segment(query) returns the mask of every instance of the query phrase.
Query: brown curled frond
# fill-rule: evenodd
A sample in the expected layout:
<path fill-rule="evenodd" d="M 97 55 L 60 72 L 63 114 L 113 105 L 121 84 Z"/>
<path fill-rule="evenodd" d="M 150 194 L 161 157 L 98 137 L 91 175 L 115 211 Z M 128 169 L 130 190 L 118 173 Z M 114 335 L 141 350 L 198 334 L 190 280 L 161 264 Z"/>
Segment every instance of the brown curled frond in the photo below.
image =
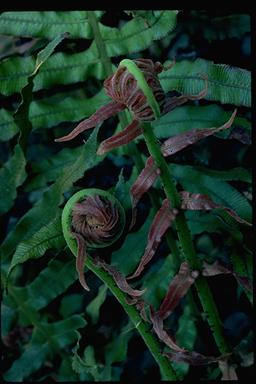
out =
<path fill-rule="evenodd" d="M 86 283 L 84 275 L 84 266 L 86 259 L 86 244 L 84 239 L 82 235 L 78 234 L 79 233 L 72 232 L 72 234 L 75 238 L 77 242 L 78 248 L 78 252 L 76 260 L 76 269 L 78 273 L 79 280 L 84 289 L 88 291 L 90 290 L 87 284 Z"/>
<path fill-rule="evenodd" d="M 203 260 L 203 264 L 202 275 L 207 277 L 211 276 L 215 276 L 221 274 L 232 274 L 240 285 L 244 288 L 251 292 L 253 291 L 252 283 L 251 282 L 247 277 L 238 275 L 237 273 L 221 264 L 217 259 L 214 263 L 210 264 L 204 261 Z"/>
<path fill-rule="evenodd" d="M 208 356 L 203 355 L 195 351 L 190 351 L 184 348 L 180 347 L 164 328 L 163 319 L 157 311 L 155 311 L 150 305 L 150 319 L 153 326 L 153 330 L 161 341 L 172 350 L 169 352 L 165 352 L 162 354 L 172 361 L 175 362 L 182 363 L 180 362 L 186 363 L 192 365 L 202 365 L 225 360 L 231 355 L 229 354 L 224 356 L 224 355 L 218 357 Z"/>
<path fill-rule="evenodd" d="M 206 356 L 199 353 L 195 351 L 191 351 L 185 350 L 184 351 L 166 352 L 162 354 L 167 357 L 170 361 L 178 363 L 186 363 L 193 366 L 197 366 L 209 364 L 222 361 L 228 355 L 216 357 L 212 356 Z"/>
<path fill-rule="evenodd" d="M 198 194 L 191 193 L 187 191 L 181 191 L 180 194 L 182 201 L 181 208 L 187 210 L 185 209 L 192 210 L 204 210 L 221 209 L 228 213 L 229 215 L 242 224 L 245 224 L 251 226 L 251 223 L 243 219 L 236 214 L 232 209 L 228 208 L 216 203 L 207 195 L 198 193 Z"/>
<path fill-rule="evenodd" d="M 119 215 L 118 208 L 109 200 L 101 196 L 96 195 L 87 197 L 82 201 L 75 204 L 73 209 L 72 222 L 73 231 L 78 234 L 82 235 L 88 245 L 98 245 L 102 243 L 106 244 L 112 242 L 119 229 Z"/>
<path fill-rule="evenodd" d="M 150 307 L 150 319 L 152 323 L 154 332 L 155 332 L 159 339 L 162 341 L 175 352 L 185 352 L 185 349 L 178 346 L 168 333 L 164 329 L 163 319 L 160 317 L 158 313 L 154 311 L 152 307 Z"/>
<path fill-rule="evenodd" d="M 135 119 L 139 121 L 151 121 L 155 119 L 154 113 L 141 89 L 139 88 L 136 80 L 126 67 L 119 67 L 116 72 L 104 81 L 104 86 L 108 95 L 117 102 L 126 105 L 132 113 Z M 148 59 L 135 59 L 134 61 L 143 73 L 146 81 L 152 90 L 156 100 L 159 104 L 160 109 L 162 111 L 165 99 L 165 95 L 157 75 L 161 69 L 159 64 L 154 64 L 152 60 Z"/>
<path fill-rule="evenodd" d="M 96 195 L 89 195 L 79 202 L 75 203 L 73 208 L 71 224 L 72 228 L 71 231 L 72 235 L 76 240 L 78 248 L 78 252 L 76 262 L 76 267 L 81 285 L 87 290 L 89 290 L 84 277 L 84 266 L 86 259 L 86 246 L 97 247 L 110 245 L 115 239 L 118 233 L 120 233 L 120 217 L 118 209 L 114 202 L 102 196 Z"/>
<path fill-rule="evenodd" d="M 179 272 L 175 275 L 170 284 L 167 292 L 164 299 L 161 304 L 158 314 L 163 320 L 168 317 L 180 301 L 186 294 L 190 287 L 194 282 L 197 277 L 198 277 L 199 273 L 198 271 L 191 271 L 187 262 L 183 262 L 180 267 Z"/>
<path fill-rule="evenodd" d="M 61 142 L 68 141 L 73 139 L 81 133 L 87 130 L 96 126 L 113 115 L 125 109 L 125 105 L 116 102 L 116 101 L 112 101 L 106 105 L 103 106 L 87 119 L 83 120 L 76 128 L 67 135 L 57 139 L 55 139 L 55 142 Z"/>
<path fill-rule="evenodd" d="M 176 136 L 171 137 L 164 142 L 161 147 L 161 150 L 164 156 L 166 157 L 174 154 L 190 145 L 191 145 L 204 138 L 212 135 L 222 130 L 230 128 L 235 118 L 237 110 L 235 109 L 230 118 L 225 124 L 219 127 L 206 128 L 202 129 L 194 129 Z"/>
<path fill-rule="evenodd" d="M 136 208 L 135 208 L 138 202 L 141 198 L 143 194 L 147 192 L 154 183 L 160 173 L 160 170 L 156 165 L 152 156 L 150 156 L 147 160 L 145 166 L 130 189 L 130 192 L 132 200 L 132 217 L 130 226 L 130 230 L 133 226 L 135 222 L 136 218 Z"/>
<path fill-rule="evenodd" d="M 149 231 L 147 244 L 145 252 L 140 261 L 139 265 L 134 273 L 126 279 L 132 279 L 139 276 L 142 272 L 147 264 L 151 261 L 162 238 L 166 231 L 170 226 L 175 219 L 178 212 L 176 209 L 171 209 L 168 199 L 165 199 L 163 202 L 161 207 L 156 214 L 154 218 Z"/>
<path fill-rule="evenodd" d="M 118 133 L 103 141 L 100 145 L 97 151 L 97 155 L 102 155 L 111 150 L 120 146 L 127 144 L 143 133 L 143 130 L 141 126 L 139 126 L 139 122 L 133 119 L 132 123 L 127 126 L 123 131 L 119 132 Z"/>
<path fill-rule="evenodd" d="M 102 260 L 98 259 L 96 263 L 111 275 L 115 281 L 120 290 L 130 295 L 131 297 L 136 299 L 140 297 L 145 293 L 146 289 L 142 290 L 143 291 L 133 289 L 128 283 L 124 275 L 113 266 L 108 264 Z"/>

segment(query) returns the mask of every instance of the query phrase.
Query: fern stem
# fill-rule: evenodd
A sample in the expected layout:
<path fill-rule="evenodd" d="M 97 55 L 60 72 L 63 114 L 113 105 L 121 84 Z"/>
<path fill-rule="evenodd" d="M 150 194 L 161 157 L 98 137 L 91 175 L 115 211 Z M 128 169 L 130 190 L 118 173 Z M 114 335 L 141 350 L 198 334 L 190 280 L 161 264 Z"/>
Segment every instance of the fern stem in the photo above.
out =
<path fill-rule="evenodd" d="M 91 27 L 93 31 L 94 37 L 95 42 L 100 56 L 100 59 L 104 68 L 106 75 L 108 76 L 112 74 L 112 65 L 111 61 L 108 56 L 106 46 L 103 39 L 102 38 L 99 27 L 97 18 L 96 17 L 94 11 L 87 11 L 88 20 Z"/>
<path fill-rule="evenodd" d="M 120 303 L 144 341 L 155 360 L 158 364 L 162 375 L 162 380 L 179 380 L 170 362 L 166 357 L 162 355 L 162 348 L 158 341 L 154 335 L 151 331 L 151 327 L 141 318 L 140 314 L 134 306 L 127 304 L 126 297 L 124 293 L 117 287 L 112 277 L 105 271 L 101 268 L 95 265 L 91 259 L 92 258 L 88 258 L 86 262 L 86 266 L 103 282 L 104 282 L 109 289 L 119 302 Z"/>
<path fill-rule="evenodd" d="M 148 324 L 143 321 L 138 311 L 132 306 L 127 304 L 126 298 L 124 294 L 116 285 L 110 275 L 100 268 L 95 266 L 92 261 L 88 259 L 86 263 L 87 267 L 101 279 L 107 286 L 122 306 L 140 334 L 152 355 L 159 366 L 163 380 L 177 380 L 178 378 L 175 371 L 170 362 L 161 352 L 161 346 L 154 335 L 152 333 Z M 99 28 L 97 19 L 93 11 L 87 11 L 88 20 L 93 30 L 96 46 L 97 46 L 101 61 L 107 76 L 112 75 L 112 64 L 110 59 L 108 56 L 105 44 L 102 38 Z M 133 153 L 137 168 L 142 169 L 144 165 L 141 157 L 138 153 L 136 146 L 132 143 L 133 147 L 129 146 L 130 149 Z M 126 115 L 120 112 L 119 117 L 122 127 L 126 126 Z"/>
<path fill-rule="evenodd" d="M 153 157 L 160 170 L 160 176 L 164 189 L 165 193 L 173 208 L 180 208 L 180 200 L 178 192 L 174 183 L 168 166 L 161 152 L 159 144 L 154 134 L 150 123 L 143 123 L 144 131 L 144 138 L 151 156 Z M 205 277 L 199 276 L 195 283 L 195 284 L 203 309 L 207 316 L 207 320 L 212 331 L 216 343 L 221 353 L 225 354 L 230 352 L 230 348 L 225 339 L 223 333 L 223 331 L 217 308 Z M 180 243 L 186 260 L 189 264 L 191 269 L 196 270 L 201 270 L 201 265 L 194 249 L 192 238 L 188 228 L 184 213 L 184 212 L 180 210 L 175 222 Z"/>

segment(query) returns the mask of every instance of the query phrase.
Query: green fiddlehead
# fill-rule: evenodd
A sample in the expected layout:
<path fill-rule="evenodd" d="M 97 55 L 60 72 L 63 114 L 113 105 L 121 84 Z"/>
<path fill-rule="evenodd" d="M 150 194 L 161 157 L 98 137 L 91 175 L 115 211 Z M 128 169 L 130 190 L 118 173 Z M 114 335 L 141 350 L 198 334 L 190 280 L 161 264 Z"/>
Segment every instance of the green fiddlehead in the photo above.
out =
<path fill-rule="evenodd" d="M 67 202 L 63 210 L 62 217 L 62 225 L 64 237 L 72 253 L 77 257 L 76 266 L 81 284 L 85 289 L 89 290 L 84 278 L 83 270 L 86 259 L 86 248 L 101 248 L 109 246 L 119 239 L 122 233 L 125 225 L 125 213 L 123 208 L 118 199 L 108 192 L 98 189 L 93 188 L 82 190 L 74 194 Z"/>

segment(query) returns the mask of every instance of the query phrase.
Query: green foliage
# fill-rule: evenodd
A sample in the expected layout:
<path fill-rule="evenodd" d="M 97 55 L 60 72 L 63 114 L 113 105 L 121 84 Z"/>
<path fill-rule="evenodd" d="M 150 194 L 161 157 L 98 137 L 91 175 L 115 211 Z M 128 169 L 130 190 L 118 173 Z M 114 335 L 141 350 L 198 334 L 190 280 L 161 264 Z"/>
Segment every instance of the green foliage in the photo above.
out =
<path fill-rule="evenodd" d="M 208 92 L 204 99 L 218 101 L 224 104 L 233 104 L 237 106 L 242 106 L 251 107 L 251 76 L 250 71 L 243 69 L 222 64 L 214 64 L 213 62 L 199 58 L 192 62 L 186 60 L 176 63 L 174 67 L 160 74 L 161 83 L 165 91 L 176 90 L 185 94 L 197 94 L 205 88 L 205 81 L 202 76 L 207 76 L 208 86 Z"/>
<path fill-rule="evenodd" d="M 46 250 L 53 248 L 60 250 L 65 244 L 62 232 L 60 214 L 54 219 L 54 220 L 44 226 L 42 226 L 38 232 L 37 232 L 26 241 L 21 241 L 18 245 L 14 254 L 12 260 L 10 267 L 10 271 L 18 264 L 23 263 L 29 259 L 33 258 L 37 258 L 43 256 Z"/>
<path fill-rule="evenodd" d="M 26 177 L 26 173 L 25 169 L 26 161 L 21 147 L 17 144 L 14 150 L 14 154 L 10 158 L 5 164 L 3 168 L 0 171 L 0 193 L 1 197 L 0 204 L 0 213 L 4 213 L 8 211 L 12 206 L 17 195 L 17 188 L 25 181 Z"/>
<path fill-rule="evenodd" d="M 4 375 L 5 380 L 10 381 L 22 381 L 34 372 L 38 370 L 46 360 L 47 358 L 51 358 L 53 350 L 57 353 L 76 341 L 77 337 L 75 330 L 85 326 L 86 322 L 81 316 L 75 315 L 67 319 L 53 323 L 42 322 L 40 329 L 35 328 L 32 335 L 31 340 L 21 355 Z"/>
<path fill-rule="evenodd" d="M 89 303 L 86 309 L 86 311 L 91 318 L 93 324 L 95 324 L 98 322 L 99 316 L 99 311 L 101 306 L 104 302 L 106 298 L 107 292 L 107 288 L 105 285 L 101 285 L 99 288 L 97 296 Z"/>
<path fill-rule="evenodd" d="M 196 339 L 197 333 L 195 322 L 195 317 L 191 308 L 191 305 L 187 304 L 183 307 L 183 312 L 179 319 L 178 328 L 177 332 L 175 336 L 178 344 L 185 348 L 189 350 L 193 350 Z M 179 363 L 181 364 L 174 363 L 175 368 L 178 373 L 180 377 L 184 378 L 188 372 L 189 368 L 189 365 L 185 363 Z"/>

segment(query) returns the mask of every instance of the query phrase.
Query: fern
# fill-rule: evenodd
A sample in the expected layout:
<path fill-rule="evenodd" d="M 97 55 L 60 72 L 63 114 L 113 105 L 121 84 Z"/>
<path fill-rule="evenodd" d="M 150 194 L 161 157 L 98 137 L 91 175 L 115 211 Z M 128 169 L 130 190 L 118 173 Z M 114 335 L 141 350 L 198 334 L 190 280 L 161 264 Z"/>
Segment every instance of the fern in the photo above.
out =
<path fill-rule="evenodd" d="M 208 91 L 204 101 L 193 102 L 175 109 L 151 123 L 158 141 L 193 129 L 219 126 L 227 122 L 236 105 L 237 114 L 231 128 L 216 135 L 222 139 L 239 138 L 239 133 L 249 138 L 250 132 L 251 78 L 246 65 L 248 58 L 241 44 L 241 60 L 229 60 L 230 66 L 218 53 L 218 49 L 211 51 L 211 41 L 218 45 L 231 38 L 240 43 L 250 32 L 249 15 L 217 13 L 211 17 L 203 11 L 162 10 L 106 11 L 93 11 L 98 29 L 97 34 L 91 23 L 89 11 L 2 12 L 0 16 L 0 30 L 3 54 L 0 63 L 0 144 L 1 148 L 0 193 L 0 210 L 2 214 L 1 275 L 3 286 L 8 281 L 8 291 L 3 292 L 1 310 L 3 353 L 3 377 L 5 381 L 143 381 L 151 373 L 153 382 L 165 378 L 166 372 L 159 374 L 155 360 L 148 357 L 147 343 L 140 346 L 135 355 L 133 347 L 137 344 L 138 331 L 144 330 L 145 342 L 153 331 L 141 316 L 149 317 L 149 306 L 157 310 L 180 265 L 183 255 L 180 250 L 174 224 L 166 234 L 140 279 L 128 281 L 133 289 L 146 291 L 142 298 L 134 303 L 123 301 L 124 312 L 111 295 L 111 283 L 109 288 L 99 280 L 102 271 L 92 264 L 99 256 L 126 276 L 134 271 L 144 253 L 152 221 L 164 197 L 161 181 L 157 181 L 137 206 L 137 222 L 130 230 L 131 213 L 130 189 L 144 165 L 148 155 L 140 138 L 135 142 L 116 149 L 110 154 L 98 157 L 96 153 L 99 142 L 124 129 L 131 117 L 126 112 L 105 121 L 102 125 L 69 143 L 55 143 L 54 139 L 70 131 L 80 122 L 89 117 L 110 100 L 103 88 L 103 81 L 123 58 L 151 58 L 166 65 L 176 56 L 176 65 L 158 75 L 167 97 L 175 90 L 181 93 L 197 94 L 205 87 L 204 75 L 208 77 Z M 86 188 L 101 188 L 110 192 L 120 201 L 126 212 L 126 228 L 117 242 L 107 248 L 92 251 L 89 258 L 95 273 L 88 274 L 91 292 L 85 294 L 78 282 L 75 259 L 67 249 L 62 233 L 60 214 L 65 203 L 74 192 Z M 192 156 L 184 152 L 168 158 L 170 171 L 179 188 L 208 195 L 216 202 L 231 208 L 245 220 L 251 221 L 251 172 L 248 163 L 248 140 L 235 141 L 236 151 L 232 168 L 215 164 L 210 152 L 209 139 L 192 148 Z M 249 230 L 220 211 L 208 213 L 191 211 L 186 213 L 189 229 L 197 242 L 207 232 L 213 245 L 206 252 L 209 259 L 220 249 L 220 259 L 231 246 L 230 262 L 236 272 L 245 278 L 251 275 L 250 258 Z M 204 350 L 206 345 L 195 319 L 199 314 L 192 299 L 195 292 L 193 288 L 166 322 L 169 334 L 174 336 L 178 344 L 192 351 L 197 348 L 198 339 Z M 226 311 L 221 313 L 222 323 L 237 310 L 237 302 L 247 309 L 246 297 L 237 295 L 237 284 L 229 285 L 227 278 L 227 288 L 233 305 L 231 313 L 213 283 L 217 307 Z M 180 363 L 170 365 L 168 361 L 164 360 L 169 368 L 174 366 L 179 378 L 185 380 L 193 374 L 209 379 L 212 374 L 212 366 L 190 368 Z M 162 346 L 155 337 L 151 352 L 163 365 Z M 133 323 L 126 316 L 134 310 L 138 320 Z M 233 145 L 233 141 L 222 140 L 223 149 Z M 206 166 L 199 166 L 201 155 Z M 19 44 L 24 44 L 24 51 L 18 50 Z M 108 284 L 112 278 L 104 272 Z M 222 275 L 219 281 L 225 283 L 226 276 Z M 104 49 L 99 50 L 99 39 Z M 120 293 L 119 288 L 115 286 L 114 291 Z M 187 57 L 196 57 L 190 62 Z M 230 339 L 232 345 L 238 342 Z M 237 336 L 242 343 L 244 338 Z"/>

